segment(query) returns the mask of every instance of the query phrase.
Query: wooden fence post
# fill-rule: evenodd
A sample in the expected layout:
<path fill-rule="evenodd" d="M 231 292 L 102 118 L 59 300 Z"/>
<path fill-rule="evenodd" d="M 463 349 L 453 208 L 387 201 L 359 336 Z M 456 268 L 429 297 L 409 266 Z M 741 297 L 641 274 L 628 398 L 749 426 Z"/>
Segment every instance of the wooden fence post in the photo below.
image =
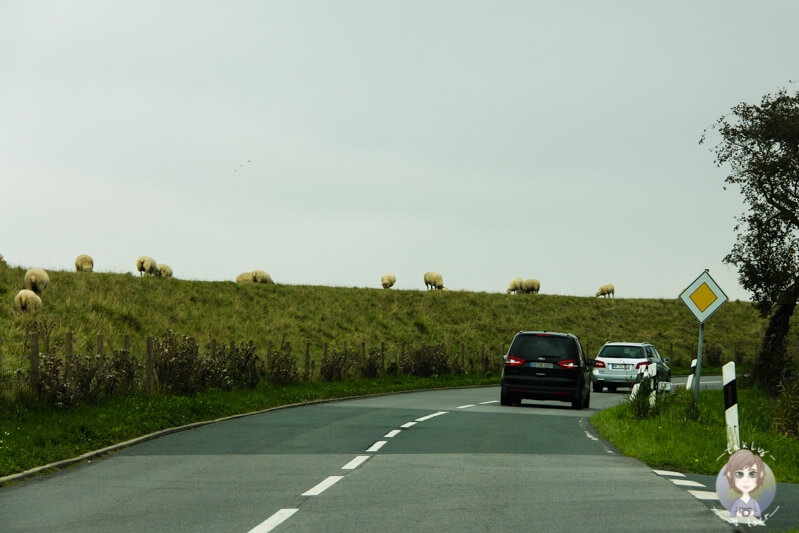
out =
<path fill-rule="evenodd" d="M 485 373 L 487 369 L 487 361 L 485 353 L 485 343 L 481 344 L 481 365 L 482 373 Z"/>
<path fill-rule="evenodd" d="M 460 345 L 461 349 L 461 369 L 462 373 L 466 373 L 465 360 L 465 345 L 462 341 Z"/>
<path fill-rule="evenodd" d="M 366 364 L 366 343 L 362 341 L 361 346 L 361 364 L 362 366 Z"/>
<path fill-rule="evenodd" d="M 104 339 L 102 334 L 98 334 L 97 337 L 97 345 L 96 354 L 99 355 L 104 355 Z"/>
<path fill-rule="evenodd" d="M 64 334 L 64 349 L 65 371 L 65 375 L 68 379 L 74 362 L 73 357 L 73 336 L 72 332 L 68 332 Z"/>
<path fill-rule="evenodd" d="M 34 333 L 30 338 L 31 343 L 30 362 L 30 378 L 31 390 L 38 399 L 40 391 L 39 359 L 39 339 L 38 334 Z"/>
<path fill-rule="evenodd" d="M 126 353 L 130 354 L 130 336 L 128 335 L 123 335 L 122 340 L 122 350 Z"/>
<path fill-rule="evenodd" d="M 210 352 L 210 356 L 211 358 L 215 358 L 216 354 L 216 343 L 215 339 L 211 339 L 209 345 Z"/>
<path fill-rule="evenodd" d="M 271 372 L 272 366 L 272 341 L 270 340 L 267 345 L 267 367 Z"/>
<path fill-rule="evenodd" d="M 308 382 L 310 375 L 310 342 L 306 341 L 305 353 L 304 372 L 304 380 Z"/>
<path fill-rule="evenodd" d="M 145 369 L 145 390 L 148 394 L 152 393 L 153 387 L 153 364 L 152 366 L 153 338 L 149 336 L 146 339 Z"/>
<path fill-rule="evenodd" d="M 381 341 L 380 348 L 380 370 L 381 374 L 385 374 L 385 342 Z"/>

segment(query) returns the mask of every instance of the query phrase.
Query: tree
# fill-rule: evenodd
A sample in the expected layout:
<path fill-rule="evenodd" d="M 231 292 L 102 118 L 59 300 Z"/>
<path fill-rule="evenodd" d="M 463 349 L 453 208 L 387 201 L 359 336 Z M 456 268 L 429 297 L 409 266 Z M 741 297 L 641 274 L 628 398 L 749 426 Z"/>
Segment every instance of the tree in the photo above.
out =
<path fill-rule="evenodd" d="M 738 234 L 736 242 L 723 262 L 737 266 L 741 285 L 753 293 L 753 300 L 764 318 L 771 314 L 766 332 L 753 371 L 754 380 L 772 392 L 776 391 L 788 364 L 785 342 L 790 320 L 799 297 L 799 92 L 792 96 L 783 88 L 775 94 L 764 95 L 759 105 L 741 103 L 732 108 L 731 113 L 720 118 L 712 127 L 721 135 L 721 141 L 710 150 L 716 154 L 716 166 L 729 166 L 730 171 L 724 182 L 738 186 L 749 209 L 738 220 L 735 230 Z M 706 142 L 706 131 L 699 144 Z"/>

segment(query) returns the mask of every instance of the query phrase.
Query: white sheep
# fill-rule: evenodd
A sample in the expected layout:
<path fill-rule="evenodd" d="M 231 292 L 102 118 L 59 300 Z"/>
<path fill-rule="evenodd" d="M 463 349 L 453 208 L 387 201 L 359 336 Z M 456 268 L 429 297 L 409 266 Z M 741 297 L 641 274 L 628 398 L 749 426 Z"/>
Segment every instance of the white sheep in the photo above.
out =
<path fill-rule="evenodd" d="M 140 272 L 140 276 L 144 275 L 151 276 L 159 276 L 158 264 L 154 258 L 147 256 L 140 256 L 137 261 L 137 271 Z"/>
<path fill-rule="evenodd" d="M 15 305 L 18 311 L 23 312 L 32 312 L 41 309 L 42 303 L 41 297 L 31 290 L 27 289 L 22 289 L 15 295 Z"/>
<path fill-rule="evenodd" d="M 163 278 L 173 278 L 173 270 L 169 265 L 165 264 L 158 264 L 158 275 Z"/>
<path fill-rule="evenodd" d="M 522 284 L 522 293 L 533 293 L 535 294 L 539 292 L 540 288 L 540 281 L 536 279 L 525 279 Z"/>
<path fill-rule="evenodd" d="M 240 274 L 236 276 L 235 281 L 237 283 L 252 283 L 253 281 L 253 273 L 251 272 L 246 272 Z"/>
<path fill-rule="evenodd" d="M 49 276 L 45 270 L 38 268 L 31 268 L 26 273 L 24 277 L 25 284 L 27 289 L 33 291 L 40 296 L 49 283 Z"/>
<path fill-rule="evenodd" d="M 386 289 L 391 288 L 396 282 L 396 276 L 392 274 L 386 274 L 381 277 L 381 283 L 383 288 Z"/>
<path fill-rule="evenodd" d="M 76 272 L 93 272 L 93 260 L 90 255 L 82 254 L 76 257 L 75 264 Z"/>
<path fill-rule="evenodd" d="M 511 280 L 507 289 L 508 294 L 514 293 L 518 293 L 522 290 L 523 282 L 522 278 L 516 277 Z"/>
<path fill-rule="evenodd" d="M 613 297 L 615 292 L 615 288 L 613 284 L 609 283 L 601 286 L 595 295 L 596 297 L 603 296 L 609 297 Z"/>
<path fill-rule="evenodd" d="M 275 284 L 274 283 L 270 275 L 266 271 L 256 269 L 251 272 L 252 278 L 253 283 L 271 284 Z"/>
<path fill-rule="evenodd" d="M 424 280 L 425 284 L 428 289 L 435 289 L 439 290 L 443 288 L 443 279 L 442 275 L 436 272 L 429 271 L 424 274 Z"/>

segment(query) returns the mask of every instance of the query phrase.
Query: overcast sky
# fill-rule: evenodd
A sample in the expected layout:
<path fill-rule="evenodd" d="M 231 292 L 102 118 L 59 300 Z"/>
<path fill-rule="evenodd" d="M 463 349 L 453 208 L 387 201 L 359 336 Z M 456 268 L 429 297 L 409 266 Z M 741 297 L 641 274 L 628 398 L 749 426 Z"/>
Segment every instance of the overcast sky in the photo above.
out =
<path fill-rule="evenodd" d="M 0 1 L 0 250 L 9 264 L 71 270 L 77 254 L 90 253 L 97 271 L 135 272 L 136 258 L 145 254 L 171 266 L 179 279 L 232 280 L 241 272 L 262 268 L 278 283 L 378 287 L 383 273 L 395 273 L 399 289 L 423 289 L 423 272 L 437 270 L 452 290 L 502 292 L 512 277 L 540 279 L 542 294 L 593 295 L 603 283 L 614 283 L 617 298 L 674 298 L 706 268 L 731 299 L 751 299 L 737 281 L 737 270 L 721 262 L 735 241 L 735 217 L 745 211 L 738 189 L 723 190 L 726 169 L 717 168 L 708 145 L 697 144 L 704 130 L 741 101 L 752 103 L 799 78 L 799 2 L 793 1 L 435 1 L 316 0 L 254 1 Z"/>

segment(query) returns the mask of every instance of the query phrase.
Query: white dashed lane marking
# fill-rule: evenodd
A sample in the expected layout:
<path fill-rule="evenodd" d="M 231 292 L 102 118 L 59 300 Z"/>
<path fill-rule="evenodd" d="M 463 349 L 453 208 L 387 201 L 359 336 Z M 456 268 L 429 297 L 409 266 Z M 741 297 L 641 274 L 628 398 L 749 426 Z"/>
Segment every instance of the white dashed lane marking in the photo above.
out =
<path fill-rule="evenodd" d="M 399 427 L 406 429 L 411 427 L 417 423 L 415 422 L 408 422 Z"/>
<path fill-rule="evenodd" d="M 466 405 L 458 406 L 457 409 L 465 409 L 470 408 L 475 406 L 475 404 L 470 404 Z"/>
<path fill-rule="evenodd" d="M 343 478 L 343 476 L 330 476 L 309 490 L 302 494 L 302 496 L 316 496 L 320 494 Z"/>
<path fill-rule="evenodd" d="M 366 450 L 366 452 L 376 452 L 382 448 L 387 442 L 388 441 L 382 441 L 382 440 L 374 443 L 371 447 Z"/>
<path fill-rule="evenodd" d="M 695 481 L 680 479 L 671 479 L 672 483 L 679 486 L 701 487 L 705 487 L 706 486 L 702 484 Z"/>
<path fill-rule="evenodd" d="M 385 437 L 383 438 L 392 438 L 397 435 L 402 431 L 400 430 L 393 430 L 383 436 Z"/>
<path fill-rule="evenodd" d="M 416 419 L 416 422 L 420 422 L 425 421 L 438 416 L 443 415 L 449 413 L 446 411 L 441 411 L 422 417 Z"/>
<path fill-rule="evenodd" d="M 266 533 L 271 531 L 300 509 L 294 508 L 287 508 L 285 509 L 281 509 L 266 520 L 248 532 L 250 533 Z"/>
<path fill-rule="evenodd" d="M 344 470 L 352 470 L 358 467 L 372 456 L 357 456 L 352 460 L 341 468 Z"/>

